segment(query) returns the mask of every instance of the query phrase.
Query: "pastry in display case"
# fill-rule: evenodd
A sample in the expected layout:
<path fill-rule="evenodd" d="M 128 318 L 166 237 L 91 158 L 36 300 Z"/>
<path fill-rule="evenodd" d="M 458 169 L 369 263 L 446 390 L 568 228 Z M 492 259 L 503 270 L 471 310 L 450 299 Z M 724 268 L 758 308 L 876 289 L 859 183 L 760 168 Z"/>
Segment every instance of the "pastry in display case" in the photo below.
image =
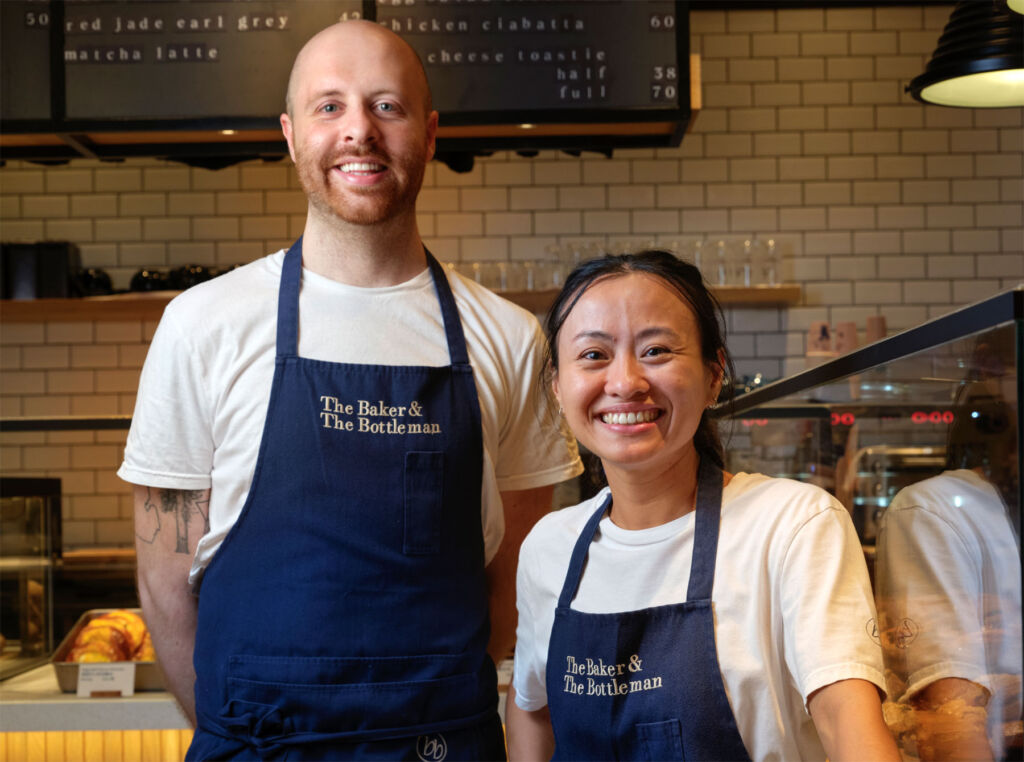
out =
<path fill-rule="evenodd" d="M 45 662 L 53 651 L 53 569 L 60 552 L 60 480 L 40 478 L 0 478 L 0 681 Z"/>
<path fill-rule="evenodd" d="M 882 648 L 889 694 L 882 709 L 906 760 L 1022 759 L 1022 688 L 1021 435 L 1021 372 L 1024 361 L 1024 289 L 1018 288 L 854 351 L 738 398 L 733 405 L 718 407 L 729 472 L 756 471 L 814 482 L 834 494 L 847 508 L 860 537 L 873 584 L 878 616 L 867 628 Z"/>
<path fill-rule="evenodd" d="M 156 691 L 165 689 L 164 679 L 157 660 L 150 633 L 139 609 L 95 609 L 84 612 L 56 649 L 52 661 L 59 687 L 63 692 L 74 692 L 78 689 L 79 664 L 134 662 L 134 690 L 139 691 Z"/>

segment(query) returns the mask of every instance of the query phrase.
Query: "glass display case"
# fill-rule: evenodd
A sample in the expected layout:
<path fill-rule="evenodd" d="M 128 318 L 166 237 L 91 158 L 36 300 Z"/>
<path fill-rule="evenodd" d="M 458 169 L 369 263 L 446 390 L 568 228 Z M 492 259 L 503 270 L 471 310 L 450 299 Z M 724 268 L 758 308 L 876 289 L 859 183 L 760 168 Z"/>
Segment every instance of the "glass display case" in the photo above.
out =
<path fill-rule="evenodd" d="M 761 472 L 816 483 L 835 495 L 849 511 L 863 545 L 875 594 L 877 617 L 867 628 L 882 647 L 889 695 L 883 709 L 906 759 L 1022 759 L 1021 505 L 1022 367 L 1024 360 L 1024 290 L 1018 288 L 867 346 L 738 398 L 732 406 L 718 406 L 729 471 Z"/>
<path fill-rule="evenodd" d="M 4 477 L 0 481 L 0 681 L 47 661 L 54 648 L 53 610 L 53 570 L 61 549 L 61 479 Z"/>

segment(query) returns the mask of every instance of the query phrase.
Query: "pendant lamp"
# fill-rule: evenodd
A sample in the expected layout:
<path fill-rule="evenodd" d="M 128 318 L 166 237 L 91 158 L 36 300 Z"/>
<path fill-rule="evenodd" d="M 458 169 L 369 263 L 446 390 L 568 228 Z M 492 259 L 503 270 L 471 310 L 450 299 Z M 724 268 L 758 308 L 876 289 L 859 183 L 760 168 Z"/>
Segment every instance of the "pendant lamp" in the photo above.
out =
<path fill-rule="evenodd" d="M 1024 106 L 1024 17 L 1010 9 L 1006 0 L 962 0 L 956 4 L 924 73 L 913 79 L 906 89 L 916 99 L 924 103 L 948 106 L 983 108 Z"/>

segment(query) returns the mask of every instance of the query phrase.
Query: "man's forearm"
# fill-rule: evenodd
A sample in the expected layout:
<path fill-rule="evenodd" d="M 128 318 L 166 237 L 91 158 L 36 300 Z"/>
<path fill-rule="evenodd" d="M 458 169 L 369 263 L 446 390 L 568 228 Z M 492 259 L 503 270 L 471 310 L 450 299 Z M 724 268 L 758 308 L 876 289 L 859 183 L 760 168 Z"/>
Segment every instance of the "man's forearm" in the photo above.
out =
<path fill-rule="evenodd" d="M 486 569 L 489 588 L 489 604 L 491 624 L 491 634 L 488 651 L 494 661 L 498 663 L 510 654 L 514 646 L 516 623 L 516 591 L 515 582 L 519 551 L 522 541 L 535 523 L 552 508 L 553 485 L 533 489 L 501 492 L 505 519 L 505 533 L 499 550 Z"/>
<path fill-rule="evenodd" d="M 192 659 L 196 629 L 196 600 L 189 594 L 188 600 L 180 599 L 176 600 L 165 594 L 154 593 L 139 571 L 139 594 L 144 616 L 151 634 L 160 665 L 165 677 L 167 688 L 176 698 L 189 722 L 194 726 L 196 722 L 194 693 L 195 673 Z"/>
<path fill-rule="evenodd" d="M 179 702 L 188 720 L 195 725 L 194 669 L 192 660 L 197 623 L 197 601 L 189 589 L 188 577 L 194 551 L 199 539 L 208 527 L 209 491 L 165 490 L 136 485 L 134 492 L 138 590 L 143 611 L 168 688 Z"/>
<path fill-rule="evenodd" d="M 554 749 L 554 739 L 548 707 L 533 711 L 522 710 L 516 703 L 514 687 L 510 685 L 506 706 L 506 715 L 508 755 L 510 762 L 538 762 L 551 759 Z"/>

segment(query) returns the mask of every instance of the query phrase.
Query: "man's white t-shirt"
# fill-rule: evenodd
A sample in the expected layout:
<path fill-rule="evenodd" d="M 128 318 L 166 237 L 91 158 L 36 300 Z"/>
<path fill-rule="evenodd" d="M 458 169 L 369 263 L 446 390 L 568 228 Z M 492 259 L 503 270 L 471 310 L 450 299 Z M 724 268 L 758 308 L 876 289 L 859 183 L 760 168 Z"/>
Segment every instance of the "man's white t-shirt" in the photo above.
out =
<path fill-rule="evenodd" d="M 990 693 L 987 708 L 995 758 L 1002 756 L 1002 722 L 1020 721 L 1024 663 L 1022 633 L 1021 549 L 1009 513 L 997 489 L 974 471 L 963 469 L 945 472 L 902 489 L 892 500 L 880 521 L 876 563 L 877 605 L 884 628 L 898 634 L 887 638 L 886 663 L 898 694 L 893 699 L 906 701 L 936 680 L 951 677 L 966 679 L 985 687 Z"/>
<path fill-rule="evenodd" d="M 282 250 L 183 292 L 169 304 L 158 327 L 144 365 L 120 478 L 135 484 L 168 489 L 211 490 L 208 533 L 200 539 L 189 577 L 194 585 L 241 512 L 253 476 L 268 405 L 275 359 L 278 290 L 284 254 Z M 487 562 L 495 555 L 505 530 L 500 491 L 527 489 L 559 482 L 577 475 L 582 469 L 573 440 L 540 381 L 544 341 L 535 316 L 452 271 L 447 274 L 459 312 L 480 401 L 483 436 L 482 522 Z M 300 295 L 299 355 L 303 357 L 340 363 L 441 366 L 450 364 L 439 303 L 429 269 L 396 287 L 362 288 L 340 283 L 304 270 Z"/>
<path fill-rule="evenodd" d="M 885 690 L 880 645 L 872 639 L 874 608 L 864 554 L 846 509 L 820 488 L 760 474 L 736 473 L 724 490 L 713 592 L 716 646 L 726 692 L 747 750 L 755 760 L 825 759 L 825 754 L 806 708 L 808 697 L 819 688 L 846 678 L 864 679 Z M 614 613 L 685 601 L 689 578 L 695 516 L 692 512 L 668 523 L 645 530 L 624 530 L 606 516 L 600 522 L 572 609 L 592 613 Z M 517 705 L 529 712 L 547 706 L 545 668 L 554 613 L 575 543 L 585 524 L 609 493 L 607 488 L 582 504 L 547 515 L 535 526 L 522 546 L 517 582 L 519 617 L 514 672 Z"/>

